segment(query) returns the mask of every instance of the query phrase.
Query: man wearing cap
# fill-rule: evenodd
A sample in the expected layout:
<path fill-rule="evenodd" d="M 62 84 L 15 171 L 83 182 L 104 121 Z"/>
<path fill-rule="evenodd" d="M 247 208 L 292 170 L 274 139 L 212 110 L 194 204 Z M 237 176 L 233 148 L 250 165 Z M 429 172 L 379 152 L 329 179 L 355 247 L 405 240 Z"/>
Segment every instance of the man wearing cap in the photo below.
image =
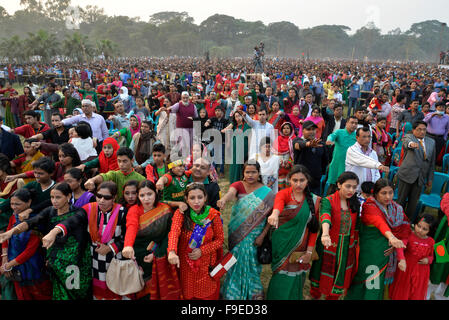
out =
<path fill-rule="evenodd" d="M 65 126 L 73 125 L 78 123 L 82 121 L 89 123 L 91 127 L 93 137 L 96 138 L 99 142 L 97 146 L 97 152 L 101 151 L 103 139 L 104 140 L 109 137 L 109 132 L 104 119 L 102 116 L 94 112 L 96 109 L 96 105 L 92 100 L 86 99 L 81 100 L 83 114 L 75 116 L 62 120 L 62 124 Z"/>
<path fill-rule="evenodd" d="M 189 99 L 189 93 L 185 90 L 181 95 L 181 99 L 182 100 L 167 108 L 167 111 L 176 114 L 176 128 L 182 130 L 176 134 L 176 138 L 175 142 L 178 143 L 180 137 L 188 137 L 190 145 L 186 146 L 182 142 L 181 151 L 186 147 L 189 151 L 193 141 L 193 118 L 197 118 L 198 116 L 197 108 L 195 106 Z"/>
<path fill-rule="evenodd" d="M 361 127 L 356 130 L 356 143 L 347 149 L 345 164 L 345 171 L 351 171 L 357 174 L 359 178 L 359 183 L 357 187 L 357 191 L 360 192 L 362 183 L 367 181 L 375 183 L 381 177 L 379 170 L 388 173 L 389 171 L 389 167 L 383 166 L 381 162 L 379 162 L 377 154 L 370 146 L 371 137 L 370 130 L 365 127 Z"/>
<path fill-rule="evenodd" d="M 309 170 L 312 177 L 312 181 L 310 184 L 311 191 L 316 194 L 320 194 L 320 184 L 321 176 L 325 174 L 328 161 L 327 150 L 322 143 L 320 139 L 316 139 L 316 133 L 317 125 L 311 121 L 304 121 L 302 128 L 302 138 L 296 138 L 293 140 L 294 154 L 294 164 L 302 164 Z"/>

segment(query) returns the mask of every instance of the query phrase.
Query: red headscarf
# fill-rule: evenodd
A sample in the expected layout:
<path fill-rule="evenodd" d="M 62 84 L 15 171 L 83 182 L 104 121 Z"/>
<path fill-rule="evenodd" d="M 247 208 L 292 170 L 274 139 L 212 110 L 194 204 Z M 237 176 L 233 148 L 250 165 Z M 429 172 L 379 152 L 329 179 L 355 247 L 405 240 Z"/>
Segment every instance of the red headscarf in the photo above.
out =
<path fill-rule="evenodd" d="M 119 146 L 117 142 L 114 138 L 109 137 L 104 140 L 103 145 L 103 146 L 108 144 L 112 145 L 113 150 L 114 150 L 112 155 L 109 158 L 105 155 L 103 150 L 101 151 L 99 156 L 100 168 L 100 173 L 106 173 L 109 171 L 115 171 L 119 169 L 117 161 L 117 152 L 120 147 Z"/>
<path fill-rule="evenodd" d="M 286 122 L 280 127 L 279 132 L 279 134 L 274 143 L 273 148 L 276 154 L 281 155 L 288 153 L 290 154 L 292 160 L 293 158 L 293 141 L 296 137 L 293 126 L 290 122 Z M 282 131 L 282 130 L 285 125 L 289 125 L 291 130 L 291 132 L 289 136 L 285 136 Z"/>

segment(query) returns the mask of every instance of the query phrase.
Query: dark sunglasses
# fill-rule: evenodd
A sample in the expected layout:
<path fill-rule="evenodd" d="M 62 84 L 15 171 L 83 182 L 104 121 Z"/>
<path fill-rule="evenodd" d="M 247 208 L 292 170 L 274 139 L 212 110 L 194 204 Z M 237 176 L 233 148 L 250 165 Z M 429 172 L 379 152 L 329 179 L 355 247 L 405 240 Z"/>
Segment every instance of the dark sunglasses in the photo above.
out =
<path fill-rule="evenodd" d="M 106 200 L 110 200 L 114 198 L 114 196 L 110 195 L 103 195 L 99 193 L 98 194 L 97 192 L 96 197 L 100 199 L 103 198 Z"/>

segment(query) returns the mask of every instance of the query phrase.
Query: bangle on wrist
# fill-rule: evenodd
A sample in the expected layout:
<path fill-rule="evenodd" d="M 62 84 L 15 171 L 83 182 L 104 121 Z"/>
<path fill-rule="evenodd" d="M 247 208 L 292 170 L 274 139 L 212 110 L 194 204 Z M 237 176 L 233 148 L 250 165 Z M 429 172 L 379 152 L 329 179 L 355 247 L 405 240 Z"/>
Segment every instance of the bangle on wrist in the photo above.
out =
<path fill-rule="evenodd" d="M 3 265 L 3 270 L 7 272 L 11 271 L 13 268 L 14 267 L 12 267 L 8 269 L 6 269 L 6 265 L 7 264 Z"/>
<path fill-rule="evenodd" d="M 2 257 L 7 256 L 9 254 L 5 253 L 0 256 Z"/>
<path fill-rule="evenodd" d="M 312 254 L 314 252 L 310 251 L 306 251 L 307 253 Z"/>

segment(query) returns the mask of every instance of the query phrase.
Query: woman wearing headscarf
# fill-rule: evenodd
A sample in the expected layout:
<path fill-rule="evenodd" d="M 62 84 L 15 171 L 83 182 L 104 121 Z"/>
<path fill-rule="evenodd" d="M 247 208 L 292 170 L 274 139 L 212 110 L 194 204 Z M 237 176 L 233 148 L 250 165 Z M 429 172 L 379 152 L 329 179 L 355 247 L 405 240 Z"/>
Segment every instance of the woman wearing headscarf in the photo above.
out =
<path fill-rule="evenodd" d="M 152 158 L 153 146 L 156 141 L 156 135 L 153 129 L 153 125 L 151 121 L 146 120 L 142 122 L 142 123 L 140 132 L 136 133 L 133 137 L 130 146 L 131 150 L 133 151 L 135 156 L 134 161 L 134 165 L 137 171 L 143 173 L 147 165 L 152 162 Z"/>
<path fill-rule="evenodd" d="M 289 172 L 293 162 L 293 141 L 296 137 L 293 125 L 289 121 L 282 124 L 279 130 L 279 134 L 276 139 L 273 146 L 273 152 L 277 155 L 281 157 L 281 162 L 280 164 L 278 182 L 279 190 L 285 189 L 287 186 L 287 176 Z"/>
<path fill-rule="evenodd" d="M 117 152 L 120 147 L 116 140 L 111 137 L 104 139 L 102 150 L 100 153 L 99 157 L 80 165 L 78 168 L 82 170 L 88 169 L 99 168 L 99 173 L 106 173 L 110 171 L 115 171 L 119 169 L 117 161 Z"/>
<path fill-rule="evenodd" d="M 133 103 L 134 100 L 133 99 L 129 94 L 128 96 L 128 88 L 124 86 L 122 86 L 119 91 L 120 93 L 115 97 L 109 100 L 111 102 L 118 100 L 122 101 L 125 108 L 126 113 L 127 113 L 135 107 L 135 102 Z"/>
<path fill-rule="evenodd" d="M 320 111 L 319 107 L 313 107 L 312 112 L 310 116 L 306 118 L 304 122 L 307 121 L 311 121 L 317 125 L 316 136 L 314 136 L 318 139 L 320 139 L 325 126 L 325 123 Z"/>
<path fill-rule="evenodd" d="M 383 300 L 387 286 L 393 282 L 397 266 L 398 261 L 395 249 L 405 248 L 403 240 L 407 239 L 411 231 L 409 222 L 401 206 L 392 200 L 394 192 L 392 183 L 386 179 L 379 179 L 375 184 L 373 191 L 373 197 L 367 199 L 362 208 L 361 217 L 358 270 L 353 279 L 346 298 L 350 300 Z"/>

